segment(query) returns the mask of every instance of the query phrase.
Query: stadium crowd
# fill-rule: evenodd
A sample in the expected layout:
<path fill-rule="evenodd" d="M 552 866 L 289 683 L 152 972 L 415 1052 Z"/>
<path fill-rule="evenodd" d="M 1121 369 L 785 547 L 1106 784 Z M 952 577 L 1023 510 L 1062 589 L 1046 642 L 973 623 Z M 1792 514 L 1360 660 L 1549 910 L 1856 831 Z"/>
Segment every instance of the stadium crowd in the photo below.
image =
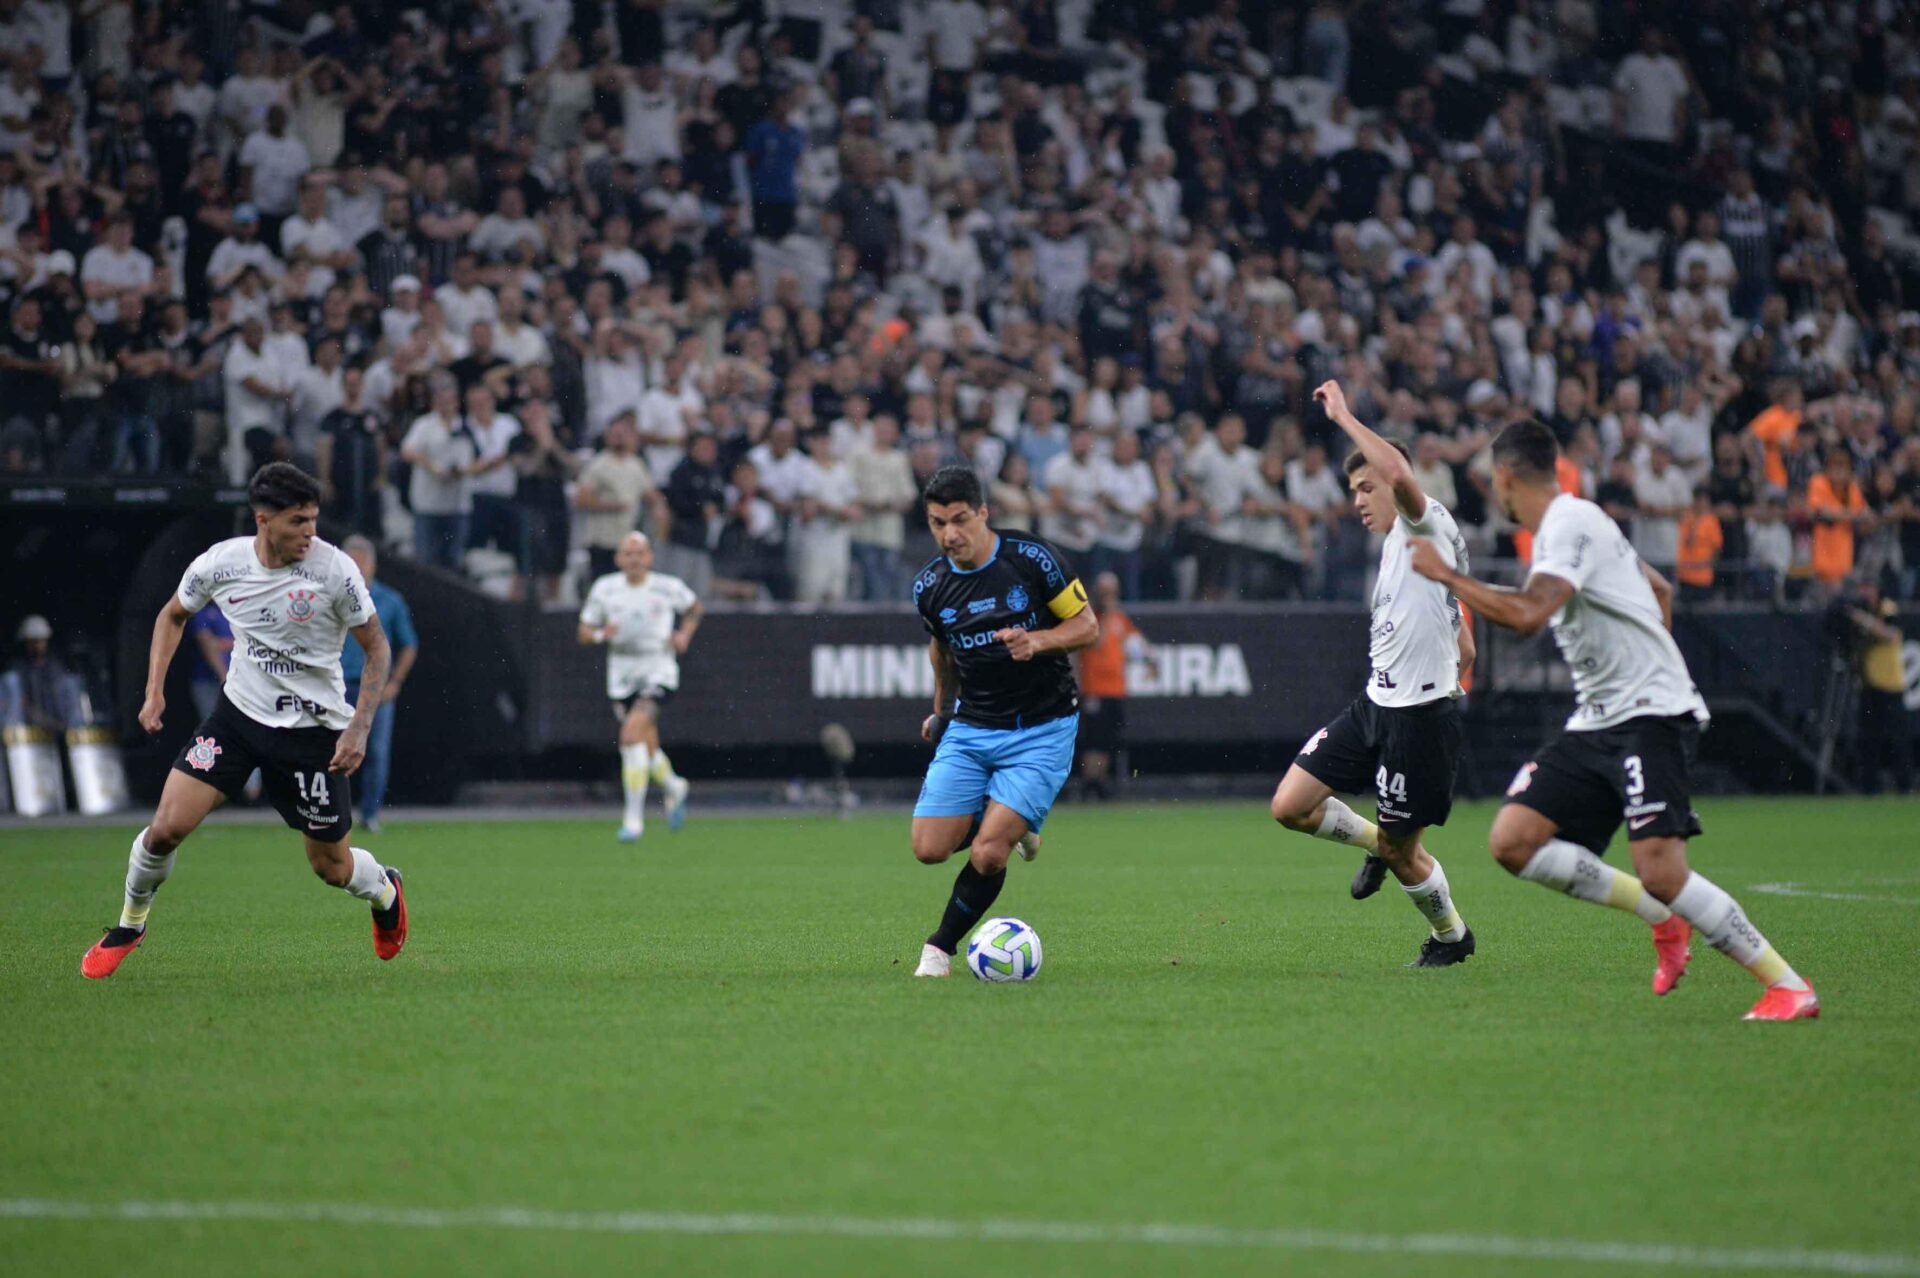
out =
<path fill-rule="evenodd" d="M 1371 557 L 1311 388 L 1338 377 L 1359 416 L 1409 446 L 1423 487 L 1455 510 L 1480 555 L 1526 554 L 1491 499 L 1486 443 L 1503 422 L 1530 413 L 1553 425 L 1567 451 L 1562 481 L 1603 503 L 1689 598 L 1827 598 L 1852 575 L 1887 576 L 1909 600 L 1920 586 L 1920 289 L 1908 216 L 1920 206 L 1920 7 L 1905 0 L 1610 2 L 1591 0 L 1078 0 L 745 0 L 733 8 L 659 0 L 459 0 L 416 5 L 0 0 L 0 473 L 242 476 L 273 457 L 314 466 L 340 522 L 447 568 L 498 569 L 509 590 L 560 603 L 581 560 L 604 572 L 626 530 L 649 528 L 668 568 L 721 598 L 899 599 L 931 544 L 914 516 L 917 484 L 949 460 L 978 467 L 1002 524 L 1033 529 L 1117 575 L 1130 598 L 1360 597 Z"/>

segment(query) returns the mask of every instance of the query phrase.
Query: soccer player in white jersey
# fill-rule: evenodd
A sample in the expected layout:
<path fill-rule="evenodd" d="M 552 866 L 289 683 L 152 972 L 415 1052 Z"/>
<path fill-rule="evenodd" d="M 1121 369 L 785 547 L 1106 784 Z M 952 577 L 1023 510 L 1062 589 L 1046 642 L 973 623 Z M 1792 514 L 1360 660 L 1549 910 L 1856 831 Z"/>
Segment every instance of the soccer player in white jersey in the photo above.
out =
<path fill-rule="evenodd" d="M 171 873 L 179 846 L 217 806 L 239 795 L 253 770 L 260 769 L 266 794 L 288 826 L 302 834 L 308 863 L 323 881 L 371 904 L 374 952 L 384 961 L 398 954 L 408 938 L 408 917 L 400 874 L 347 842 L 352 813 L 348 777 L 360 766 L 390 666 L 390 649 L 362 575 L 348 555 L 316 536 L 320 483 L 289 463 L 276 461 L 257 470 L 248 487 L 256 532 L 218 543 L 195 559 L 155 621 L 140 723 L 151 734 L 163 727 L 165 677 L 188 622 L 201 608 L 217 601 L 230 624 L 235 642 L 220 699 L 174 762 L 152 821 L 132 842 L 121 919 L 82 957 L 83 976 L 106 978 L 144 941 L 153 895 Z M 339 659 L 349 631 L 366 653 L 358 709 L 348 705 Z"/>
<path fill-rule="evenodd" d="M 1476 942 L 1454 905 L 1445 871 L 1422 844 L 1426 827 L 1445 824 L 1450 812 L 1462 732 L 1456 700 L 1462 695 L 1460 677 L 1474 659 L 1471 631 L 1462 627 L 1458 605 L 1449 589 L 1412 574 L 1407 560 L 1412 537 L 1429 537 L 1447 564 L 1466 569 L 1467 551 L 1454 519 L 1442 504 L 1424 494 L 1404 448 L 1379 436 L 1351 414 L 1339 384 L 1328 380 L 1313 395 L 1357 447 L 1344 464 L 1355 506 L 1368 530 L 1385 536 L 1372 602 L 1369 645 L 1371 666 L 1363 695 L 1305 744 L 1276 790 L 1271 806 L 1273 818 L 1290 829 L 1361 848 L 1368 854 L 1352 884 L 1355 899 L 1373 895 L 1390 868 L 1430 930 L 1413 967 L 1442 967 L 1462 962 L 1475 952 Z M 1335 795 L 1372 789 L 1378 824 L 1367 822 Z"/>
<path fill-rule="evenodd" d="M 1559 490 L 1555 475 L 1557 448 L 1552 431 L 1535 420 L 1509 425 L 1493 443 L 1493 487 L 1503 510 L 1535 535 L 1531 574 L 1520 590 L 1476 582 L 1453 564 L 1441 547 L 1417 540 L 1412 553 L 1415 572 L 1450 589 L 1483 619 L 1528 635 L 1549 624 L 1574 677 L 1577 704 L 1564 732 L 1516 774 L 1490 834 L 1491 853 L 1510 873 L 1587 901 L 1636 914 L 1652 926 L 1657 962 L 1652 989 L 1659 996 L 1672 990 L 1687 968 L 1693 931 L 1750 971 L 1766 988 L 1745 1019 L 1780 1022 L 1818 1016 L 1818 996 L 1761 935 L 1729 893 L 1689 868 L 1686 841 L 1702 832 L 1690 800 L 1689 772 L 1709 713 L 1671 636 L 1671 587 L 1638 557 L 1618 526 L 1595 504 Z M 1636 878 L 1598 859 L 1624 820 Z"/>
<path fill-rule="evenodd" d="M 637 842 L 644 830 L 644 803 L 650 779 L 661 783 L 670 829 L 678 830 L 684 822 L 689 783 L 677 775 L 659 740 L 658 715 L 679 686 L 678 656 L 685 653 L 700 623 L 703 608 L 692 590 L 678 578 L 651 571 L 655 555 L 647 536 L 633 531 L 623 539 L 614 554 L 618 571 L 595 580 L 579 615 L 579 642 L 608 646 L 607 691 L 618 722 L 625 810 L 618 836 L 620 842 Z"/>

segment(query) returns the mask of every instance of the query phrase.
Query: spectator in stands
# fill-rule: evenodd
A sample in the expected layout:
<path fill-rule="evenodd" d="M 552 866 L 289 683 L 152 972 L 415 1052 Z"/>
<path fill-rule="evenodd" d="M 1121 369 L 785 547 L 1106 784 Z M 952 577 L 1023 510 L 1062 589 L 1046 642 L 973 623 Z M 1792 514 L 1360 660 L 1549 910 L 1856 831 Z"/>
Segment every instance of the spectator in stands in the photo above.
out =
<path fill-rule="evenodd" d="M 364 762 L 354 788 L 358 800 L 359 823 L 371 834 L 378 834 L 392 766 L 392 740 L 398 698 L 419 657 L 419 642 L 409 608 L 401 593 L 377 577 L 378 560 L 374 542 L 361 534 L 349 536 L 341 546 L 356 564 L 367 585 L 372 604 L 390 643 L 393 661 L 368 736 Z M 366 655 L 350 633 L 340 655 L 348 702 L 357 707 L 361 692 L 360 681 Z"/>
<path fill-rule="evenodd" d="M 509 586 L 509 599 L 518 600 L 524 597 L 527 575 L 531 568 L 525 517 L 517 499 L 519 474 L 512 461 L 522 432 L 520 423 L 511 415 L 499 410 L 494 393 L 485 382 L 477 382 L 464 393 L 464 411 L 458 429 L 471 439 L 474 454 L 469 483 L 472 505 L 467 550 L 487 545 L 512 557 L 515 572 Z M 488 327 L 480 322 L 475 330 Z"/>
<path fill-rule="evenodd" d="M 712 545 L 719 526 L 727 483 L 719 463 L 719 441 L 711 431 L 695 432 L 688 441 L 686 453 L 670 472 L 662 496 L 671 521 L 667 538 L 659 557 L 662 571 L 682 579 L 697 595 L 706 595 L 713 573 Z"/>
<path fill-rule="evenodd" d="M 458 386 L 451 374 L 440 372 L 431 377 L 431 409 L 414 420 L 400 444 L 401 457 L 411 468 L 409 503 L 414 523 L 415 556 L 423 562 L 455 571 L 460 570 L 473 506 L 471 480 L 477 455 L 472 435 L 462 428 Z"/>
<path fill-rule="evenodd" d="M 6 675 L 19 724 L 59 734 L 69 725 L 68 682 L 73 678 L 68 668 L 51 650 L 53 631 L 46 617 L 35 614 L 24 618 L 15 634 L 21 651 L 9 668 Z"/>
<path fill-rule="evenodd" d="M 0 341 L 0 470 L 17 473 L 30 469 L 28 459 L 44 460 L 50 430 L 55 430 L 59 415 L 61 362 L 59 344 L 50 338 L 43 326 L 40 300 L 28 294 L 14 302 L 9 330 Z"/>
<path fill-rule="evenodd" d="M 384 413 L 373 406 L 366 392 L 366 371 L 357 365 L 342 369 L 340 401 L 322 417 L 315 446 L 315 468 L 322 485 L 323 501 L 330 516 L 355 529 L 378 533 L 382 526 L 381 495 L 385 482 L 388 452 Z"/>
<path fill-rule="evenodd" d="M 1125 706 L 1128 693 L 1127 670 L 1129 663 L 1146 659 L 1147 642 L 1123 609 L 1120 578 L 1105 571 L 1094 579 L 1094 607 L 1100 611 L 1102 634 L 1095 644 L 1074 656 L 1080 689 L 1079 776 L 1082 798 L 1105 801 L 1114 797 L 1117 772 L 1115 763 L 1125 755 Z"/>
<path fill-rule="evenodd" d="M 1217 600 L 1227 598 L 1237 589 L 1241 572 L 1245 499 L 1259 479 L 1259 455 L 1245 445 L 1245 422 L 1236 414 L 1228 414 L 1191 454 L 1186 463 L 1186 475 L 1194 483 L 1200 509 L 1196 535 L 1200 573 L 1198 588 L 1201 599 Z"/>
<path fill-rule="evenodd" d="M 1679 553 L 1680 523 L 1694 505 L 1691 488 L 1684 473 L 1673 464 L 1671 451 L 1664 442 L 1651 446 L 1646 470 L 1635 467 L 1631 490 L 1634 507 L 1631 541 L 1643 560 L 1669 578 L 1673 576 Z"/>
<path fill-rule="evenodd" d="M 1680 599 L 1692 605 L 1715 598 L 1718 562 L 1725 545 L 1723 529 L 1715 510 L 1711 491 L 1705 484 L 1694 489 L 1692 504 L 1678 526 L 1676 575 L 1680 588 Z"/>
<path fill-rule="evenodd" d="M 596 579 L 615 571 L 614 555 L 622 539 L 637 528 L 642 504 L 654 504 L 660 500 L 645 462 L 636 454 L 638 438 L 633 408 L 618 412 L 606 426 L 603 447 L 581 470 L 574 491 L 574 508 L 584 513 L 583 541 L 589 556 L 589 579 Z"/>
<path fill-rule="evenodd" d="M 851 567 L 851 529 L 865 514 L 859 502 L 857 485 L 846 463 L 833 456 L 831 434 L 822 428 L 807 435 L 807 459 L 809 463 L 793 514 L 790 547 L 796 600 L 803 603 L 838 603 L 845 600 Z"/>
<path fill-rule="evenodd" d="M 189 689 L 196 712 L 202 720 L 212 713 L 226 680 L 234 641 L 231 627 L 217 603 L 210 602 L 191 617 L 184 630 L 184 637 L 190 642 Z"/>
<path fill-rule="evenodd" d="M 1101 507 L 1099 498 L 1102 464 L 1095 454 L 1092 428 L 1081 424 L 1070 431 L 1067 450 L 1054 456 L 1041 471 L 1041 484 L 1047 498 L 1040 522 L 1040 535 L 1083 560 L 1091 556 L 1100 526 Z"/>
<path fill-rule="evenodd" d="M 899 447 L 899 425 L 893 417 L 885 415 L 872 419 L 864 442 L 852 444 L 848 463 L 862 515 L 850 529 L 851 551 L 859 582 L 858 599 L 880 602 L 897 602 L 906 598 L 912 569 L 901 556 L 905 541 L 905 521 L 918 511 L 919 496 L 907 458 Z"/>
<path fill-rule="evenodd" d="M 1855 533 L 1872 527 L 1873 518 L 1855 475 L 1852 457 L 1843 447 L 1828 448 L 1822 472 L 1812 477 L 1806 488 L 1806 508 L 1813 525 L 1811 567 L 1816 585 L 1829 596 L 1838 591 L 1855 569 Z"/>
<path fill-rule="evenodd" d="M 1103 461 L 1096 458 L 1097 483 L 1095 493 L 1098 509 L 1093 562 L 1096 574 L 1113 576 L 1117 583 L 1120 598 L 1132 600 L 1140 598 L 1143 562 L 1142 547 L 1154 512 L 1156 485 L 1151 466 L 1141 457 L 1139 436 L 1131 429 L 1117 429 L 1112 441 L 1110 456 Z"/>
<path fill-rule="evenodd" d="M 544 607 L 560 606 L 561 577 L 566 568 L 569 548 L 569 514 L 567 486 L 581 466 L 555 423 L 556 411 L 545 397 L 536 394 L 522 401 L 519 412 L 523 432 L 509 445 L 518 479 L 516 498 L 519 512 L 525 523 L 528 569 L 537 580 L 539 600 Z"/>
<path fill-rule="evenodd" d="M 792 588 L 786 564 L 785 540 L 780 518 L 772 503 L 760 495 L 757 465 L 744 458 L 735 464 L 726 494 L 726 507 L 716 550 L 714 588 L 718 596 L 739 600 L 757 600 L 770 596 L 777 599 L 791 598 Z"/>

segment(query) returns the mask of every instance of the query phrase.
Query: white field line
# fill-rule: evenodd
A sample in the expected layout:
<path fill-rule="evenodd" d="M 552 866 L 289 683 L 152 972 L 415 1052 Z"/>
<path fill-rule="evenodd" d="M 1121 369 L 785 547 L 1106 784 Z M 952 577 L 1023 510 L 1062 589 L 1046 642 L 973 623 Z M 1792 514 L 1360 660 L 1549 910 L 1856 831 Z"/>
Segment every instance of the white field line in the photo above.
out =
<path fill-rule="evenodd" d="M 436 1230 L 507 1229 L 586 1234 L 827 1237 L 865 1240 L 971 1241 L 1098 1246 L 1148 1246 L 1524 1260 L 1665 1268 L 1875 1275 L 1920 1275 L 1920 1255 L 1759 1247 L 1744 1248 L 1489 1235 L 1354 1233 L 1306 1229 L 1251 1229 L 1204 1225 L 1138 1224 L 1000 1219 L 897 1218 L 743 1213 L 591 1212 L 509 1207 L 454 1209 L 396 1207 L 366 1204 L 235 1201 L 148 1201 L 92 1202 L 60 1199 L 0 1198 L 0 1219 L 92 1221 L 133 1223 L 180 1222 L 298 1223 Z"/>
<path fill-rule="evenodd" d="M 1757 893 L 1779 896 L 1850 902 L 1867 902 L 1906 905 L 1920 905 L 1920 899 L 1873 894 L 1822 891 L 1803 887 L 1797 883 L 1787 882 L 1770 882 L 1751 885 L 1750 890 Z"/>

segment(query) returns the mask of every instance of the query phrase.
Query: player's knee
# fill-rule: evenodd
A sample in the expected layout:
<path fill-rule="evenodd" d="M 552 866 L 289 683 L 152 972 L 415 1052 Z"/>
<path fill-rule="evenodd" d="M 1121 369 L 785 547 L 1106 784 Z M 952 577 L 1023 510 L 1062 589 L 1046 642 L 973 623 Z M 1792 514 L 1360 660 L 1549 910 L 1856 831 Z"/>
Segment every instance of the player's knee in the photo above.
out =
<path fill-rule="evenodd" d="M 1539 842 L 1525 832 L 1497 821 L 1489 836 L 1489 848 L 1494 860 L 1510 873 L 1518 876 L 1539 848 Z"/>
<path fill-rule="evenodd" d="M 1317 827 L 1313 819 L 1314 806 L 1303 808 L 1281 791 L 1276 791 L 1270 803 L 1270 811 L 1274 820 L 1290 830 L 1312 834 Z"/>
<path fill-rule="evenodd" d="M 352 877 L 353 864 L 351 854 L 344 843 L 336 845 L 309 843 L 308 854 L 310 865 L 317 877 L 330 886 L 345 887 Z"/>
<path fill-rule="evenodd" d="M 915 830 L 912 836 L 912 848 L 915 858 L 923 864 L 938 864 L 948 860 L 954 850 L 951 837 L 934 830 Z"/>
<path fill-rule="evenodd" d="M 185 840 L 192 829 L 163 811 L 156 815 L 148 828 L 144 843 L 149 853 L 155 856 L 165 856 L 175 851 Z"/>
<path fill-rule="evenodd" d="M 1004 871 L 1010 859 L 1012 848 L 1011 843 L 1003 839 L 989 836 L 976 838 L 971 848 L 970 861 L 977 872 L 990 875 Z"/>

